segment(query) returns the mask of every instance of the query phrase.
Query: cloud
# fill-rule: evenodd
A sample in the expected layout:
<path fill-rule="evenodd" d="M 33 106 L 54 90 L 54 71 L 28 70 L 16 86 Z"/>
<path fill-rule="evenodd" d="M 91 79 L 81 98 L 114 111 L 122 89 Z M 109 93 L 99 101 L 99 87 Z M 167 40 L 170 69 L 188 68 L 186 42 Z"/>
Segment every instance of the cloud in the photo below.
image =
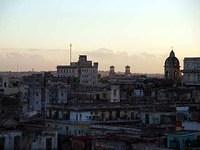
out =
<path fill-rule="evenodd" d="M 53 69 L 49 66 L 51 66 L 51 62 L 48 61 L 43 57 L 39 55 L 33 54 L 22 53 L 14 52 L 7 52 L 5 53 L 0 55 L 0 71 L 29 71 L 33 69 L 36 70 L 46 70 Z"/>
<path fill-rule="evenodd" d="M 1 48 L 0 51 L 1 55 L 0 56 L 0 71 L 15 71 L 19 70 L 24 71 L 29 71 L 33 69 L 38 71 L 55 70 L 56 70 L 57 63 L 58 64 L 63 64 L 61 63 L 65 62 L 66 56 L 66 50 L 60 49 L 24 49 L 6 48 Z"/>
<path fill-rule="evenodd" d="M 165 55 L 156 55 L 148 53 L 139 53 L 132 55 L 130 55 L 126 52 L 115 52 L 109 49 L 102 48 L 96 50 L 87 52 L 88 56 L 93 60 L 100 62 L 100 69 L 104 70 L 108 70 L 109 68 L 109 66 L 113 65 L 116 67 L 116 71 L 124 71 L 124 67 L 127 65 L 131 66 L 132 73 L 133 72 L 138 73 L 162 73 L 163 71 L 163 66 L 165 58 Z"/>
<path fill-rule="evenodd" d="M 124 71 L 124 67 L 127 65 L 131 66 L 131 71 L 135 73 L 163 73 L 163 69 L 165 59 L 169 54 L 158 54 L 158 55 L 150 53 L 139 52 L 139 50 L 137 54 L 130 54 L 126 52 L 119 51 L 117 52 L 113 50 L 105 48 L 102 48 L 90 51 L 85 51 L 73 50 L 73 61 L 77 61 L 80 54 L 84 54 L 88 55 L 88 59 L 99 63 L 99 70 L 109 70 L 109 66 L 113 65 L 116 67 L 116 71 Z M 1 54 L 0 57 L 0 71 L 7 71 L 11 70 L 16 71 L 18 67 L 18 69 L 25 71 L 34 69 L 39 71 L 46 70 L 56 70 L 57 65 L 65 64 L 69 64 L 69 51 L 62 49 L 0 49 Z"/>

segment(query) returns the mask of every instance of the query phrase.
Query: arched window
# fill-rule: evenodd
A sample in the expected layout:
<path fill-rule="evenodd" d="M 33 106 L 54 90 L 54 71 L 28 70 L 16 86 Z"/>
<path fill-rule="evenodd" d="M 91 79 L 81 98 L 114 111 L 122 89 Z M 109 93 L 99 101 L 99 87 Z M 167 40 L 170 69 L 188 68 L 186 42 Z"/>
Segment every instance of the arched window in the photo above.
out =
<path fill-rule="evenodd" d="M 174 79 L 178 78 L 177 77 L 177 71 L 174 71 Z"/>
<path fill-rule="evenodd" d="M 169 78 L 169 74 L 167 70 L 165 73 L 165 77 L 168 78 Z"/>

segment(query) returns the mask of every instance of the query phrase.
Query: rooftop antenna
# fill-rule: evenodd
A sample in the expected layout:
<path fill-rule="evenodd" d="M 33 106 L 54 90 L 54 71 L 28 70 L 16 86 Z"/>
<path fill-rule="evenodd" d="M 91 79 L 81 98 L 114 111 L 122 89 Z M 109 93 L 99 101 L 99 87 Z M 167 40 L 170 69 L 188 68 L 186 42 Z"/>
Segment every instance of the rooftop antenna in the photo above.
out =
<path fill-rule="evenodd" d="M 72 52 L 72 44 L 70 42 L 70 64 L 71 64 Z"/>

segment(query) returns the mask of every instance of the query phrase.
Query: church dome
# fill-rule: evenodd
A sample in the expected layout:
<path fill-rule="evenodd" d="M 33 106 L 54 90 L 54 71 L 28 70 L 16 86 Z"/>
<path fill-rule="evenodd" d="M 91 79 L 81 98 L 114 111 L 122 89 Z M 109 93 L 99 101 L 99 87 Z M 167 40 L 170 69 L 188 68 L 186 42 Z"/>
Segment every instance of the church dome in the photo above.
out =
<path fill-rule="evenodd" d="M 179 61 L 175 56 L 175 54 L 173 50 L 170 52 L 170 56 L 166 59 L 165 63 L 165 67 L 180 67 L 180 65 Z"/>

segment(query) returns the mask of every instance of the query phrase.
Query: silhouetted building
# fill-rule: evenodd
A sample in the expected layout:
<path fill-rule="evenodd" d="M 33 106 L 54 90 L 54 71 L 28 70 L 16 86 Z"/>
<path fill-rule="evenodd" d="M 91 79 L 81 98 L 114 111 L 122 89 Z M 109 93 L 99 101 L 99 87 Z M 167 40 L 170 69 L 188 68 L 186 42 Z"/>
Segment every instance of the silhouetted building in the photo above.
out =
<path fill-rule="evenodd" d="M 183 74 L 184 72 L 183 78 L 183 82 L 188 85 L 200 85 L 200 57 L 194 57 L 190 58 L 184 58 L 184 67 Z"/>
<path fill-rule="evenodd" d="M 165 78 L 169 80 L 173 80 L 175 81 L 180 80 L 181 75 L 180 70 L 180 65 L 179 61 L 175 56 L 175 54 L 173 50 L 170 52 L 170 53 L 169 57 L 166 59 L 164 69 L 165 67 Z"/>
<path fill-rule="evenodd" d="M 95 86 L 97 85 L 98 75 L 98 63 L 96 62 L 95 61 L 92 65 L 92 61 L 88 61 L 86 55 L 80 55 L 79 58 L 78 62 L 71 62 L 71 64 L 67 66 L 57 66 L 57 73 L 58 77 L 75 77 L 79 79 L 81 85 L 91 86 Z"/>
<path fill-rule="evenodd" d="M 200 104 L 200 90 L 199 86 L 192 86 L 200 83 L 200 58 L 185 58 L 184 63 L 184 83 L 192 83 L 190 87 L 183 84 L 179 84 L 181 79 L 180 64 L 172 50 L 169 57 L 165 61 L 165 79 L 142 74 L 131 74 L 131 67 L 126 65 L 123 72 L 115 72 L 115 66 L 110 66 L 109 76 L 99 76 L 97 83 L 98 69 L 98 64 L 87 60 L 87 55 L 80 55 L 77 62 L 70 62 L 71 65 L 57 66 L 57 73 L 43 72 L 37 74 L 25 75 L 21 75 L 15 78 L 3 74 L 0 78 L 0 149 L 46 149 L 50 150 L 61 149 L 77 150 L 110 149 L 120 150 L 133 149 L 141 150 L 145 149 L 152 150 L 169 150 L 169 148 L 173 148 L 181 150 L 187 148 L 192 150 L 192 146 L 196 147 L 200 147 L 198 138 L 200 129 Z M 192 132 L 186 130 L 193 130 Z"/>

